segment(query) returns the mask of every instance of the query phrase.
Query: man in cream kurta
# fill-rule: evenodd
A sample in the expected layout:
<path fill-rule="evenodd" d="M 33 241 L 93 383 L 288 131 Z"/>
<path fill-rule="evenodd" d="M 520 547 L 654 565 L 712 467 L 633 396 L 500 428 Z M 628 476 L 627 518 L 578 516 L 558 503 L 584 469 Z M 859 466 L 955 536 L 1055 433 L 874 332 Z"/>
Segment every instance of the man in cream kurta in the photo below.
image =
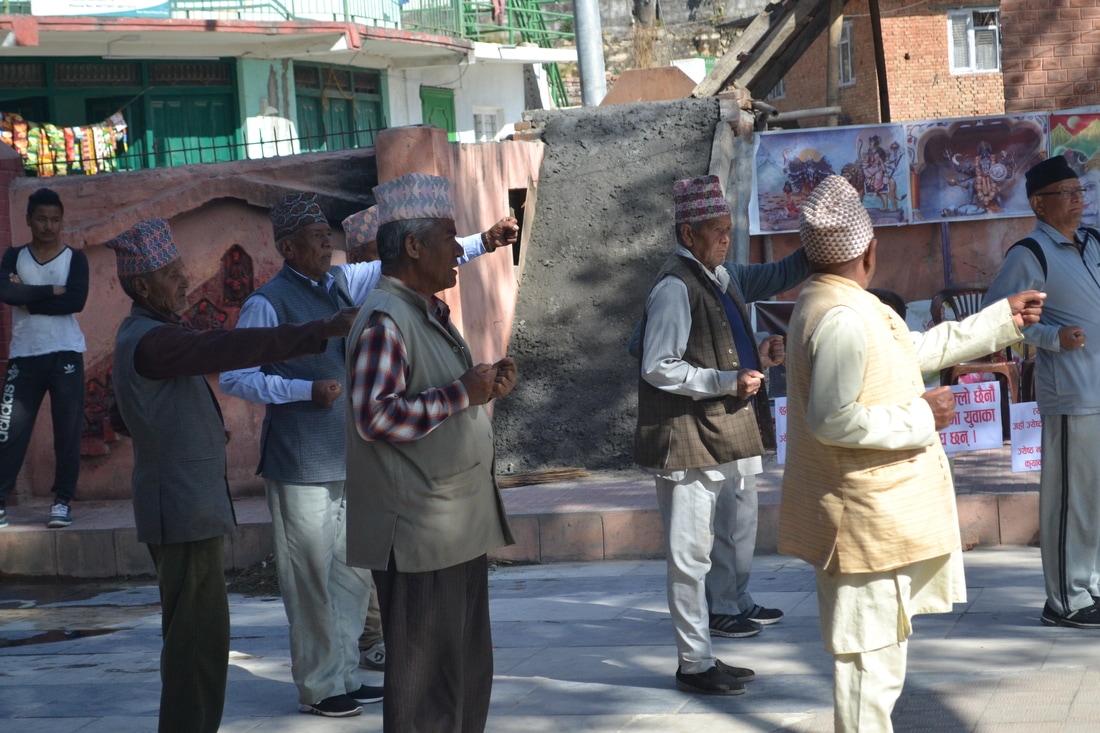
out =
<path fill-rule="evenodd" d="M 965 585 L 951 472 L 936 432 L 951 423 L 955 405 L 948 386 L 925 391 L 921 374 L 1002 348 L 1020 338 L 1020 326 L 1037 321 L 1043 295 L 1031 290 L 1002 300 L 960 323 L 946 323 L 924 334 L 910 334 L 901 319 L 866 290 L 873 276 L 878 245 L 859 194 L 840 176 L 829 177 L 803 203 L 799 232 L 816 274 L 801 292 L 788 333 L 788 464 L 784 475 L 779 551 L 805 559 L 816 568 L 823 645 L 834 657 L 835 728 L 838 733 L 891 731 L 890 713 L 905 681 L 907 639 L 914 614 L 950 611 L 951 603 L 965 601 Z"/>

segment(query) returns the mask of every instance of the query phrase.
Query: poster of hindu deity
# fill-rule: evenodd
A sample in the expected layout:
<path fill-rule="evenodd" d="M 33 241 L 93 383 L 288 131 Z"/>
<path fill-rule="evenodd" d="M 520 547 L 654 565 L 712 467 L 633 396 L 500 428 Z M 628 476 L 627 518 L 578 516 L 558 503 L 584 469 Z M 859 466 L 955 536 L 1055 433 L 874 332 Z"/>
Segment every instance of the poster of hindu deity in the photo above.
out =
<path fill-rule="evenodd" d="M 906 124 L 906 141 L 912 166 L 913 222 L 930 222 L 1001 217 L 1019 217 L 1032 215 L 1026 196 L 1024 173 L 1030 166 L 1046 157 L 1048 116 L 1044 114 L 1021 115 L 928 121 Z"/>
<path fill-rule="evenodd" d="M 753 193 L 750 205 L 750 229 L 753 234 L 797 231 L 801 204 L 816 185 L 829 175 L 836 174 L 843 176 L 863 195 L 863 201 L 875 226 L 910 224 L 908 160 L 904 143 L 903 125 L 869 125 L 785 131 L 761 132 L 756 137 Z"/>
<path fill-rule="evenodd" d="M 1100 108 L 1093 107 L 1084 109 L 1052 113 L 1050 117 L 1049 152 L 1051 156 L 1063 155 L 1071 167 L 1078 175 L 1085 190 L 1085 205 L 1081 222 L 1083 226 L 1095 227 L 1100 226 Z"/>

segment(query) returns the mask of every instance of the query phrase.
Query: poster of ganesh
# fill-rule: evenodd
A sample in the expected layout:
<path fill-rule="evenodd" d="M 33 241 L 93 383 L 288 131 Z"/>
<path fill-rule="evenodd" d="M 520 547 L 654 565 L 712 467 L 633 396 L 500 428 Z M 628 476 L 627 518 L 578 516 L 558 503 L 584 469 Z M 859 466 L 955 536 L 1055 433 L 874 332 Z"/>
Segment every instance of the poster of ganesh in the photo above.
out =
<path fill-rule="evenodd" d="M 906 150 L 903 125 L 889 124 L 765 132 L 756 135 L 754 159 L 754 183 L 750 207 L 750 231 L 754 234 L 797 231 L 801 204 L 818 183 L 833 174 L 844 176 L 863 197 L 863 202 L 875 226 L 905 225 L 911 222 L 909 163 Z"/>
<path fill-rule="evenodd" d="M 1026 195 L 1024 173 L 1033 165 L 1046 157 L 1048 116 L 1043 113 L 918 122 L 906 124 L 906 143 L 912 163 L 913 222 L 931 222 L 1002 217 L 1024 217 L 1032 214 Z"/>

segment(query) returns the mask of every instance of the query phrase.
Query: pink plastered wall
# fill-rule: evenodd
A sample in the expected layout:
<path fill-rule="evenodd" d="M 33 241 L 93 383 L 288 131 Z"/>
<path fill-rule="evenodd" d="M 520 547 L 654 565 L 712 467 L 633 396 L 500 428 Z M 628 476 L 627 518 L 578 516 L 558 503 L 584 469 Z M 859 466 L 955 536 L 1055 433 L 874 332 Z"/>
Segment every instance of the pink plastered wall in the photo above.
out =
<path fill-rule="evenodd" d="M 322 191 L 322 205 L 333 210 L 363 208 L 370 198 L 361 176 L 347 172 L 362 169 L 376 151 L 368 150 L 216 165 L 194 166 L 84 178 L 22 179 L 18 165 L 9 172 L 0 158 L 1 203 L 0 250 L 30 238 L 23 216 L 9 216 L 9 211 L 24 212 L 29 193 L 44 185 L 57 190 L 65 204 L 66 241 L 87 253 L 91 279 L 88 303 L 78 318 L 87 340 L 85 381 L 107 378 L 116 330 L 131 308 L 129 299 L 118 286 L 114 254 L 101 244 L 144 218 L 168 218 L 187 268 L 192 302 L 220 291 L 223 254 L 237 244 L 251 257 L 255 288 L 270 279 L 283 264 L 274 247 L 267 207 L 289 190 Z M 448 144 L 445 133 L 434 135 L 429 127 L 388 130 L 378 139 L 377 160 L 380 181 L 414 171 L 449 175 L 455 183 L 458 232 L 465 234 L 482 231 L 507 213 L 509 189 L 525 188 L 537 181 L 542 144 L 514 142 L 468 145 Z M 461 267 L 459 285 L 444 295 L 455 311 L 457 321 L 478 361 L 493 361 L 505 355 L 514 309 L 518 275 L 510 250 L 500 250 Z M 262 482 L 255 475 L 264 407 L 219 393 L 216 374 L 207 378 L 219 400 L 230 439 L 227 445 L 228 477 L 235 496 L 262 493 Z M 104 444 L 104 454 L 83 457 L 77 500 L 129 498 L 133 456 L 129 439 L 120 436 Z M 14 501 L 49 495 L 53 476 L 53 446 L 47 399 L 39 415 Z M 9 308 L 0 305 L 0 355 L 6 356 L 10 332 Z M 227 306 L 225 328 L 235 326 L 238 309 Z M 342 232 L 336 230 L 336 247 L 343 248 Z M 341 250 L 334 257 L 335 264 L 345 261 Z M 329 215 L 335 222 L 347 214 Z"/>

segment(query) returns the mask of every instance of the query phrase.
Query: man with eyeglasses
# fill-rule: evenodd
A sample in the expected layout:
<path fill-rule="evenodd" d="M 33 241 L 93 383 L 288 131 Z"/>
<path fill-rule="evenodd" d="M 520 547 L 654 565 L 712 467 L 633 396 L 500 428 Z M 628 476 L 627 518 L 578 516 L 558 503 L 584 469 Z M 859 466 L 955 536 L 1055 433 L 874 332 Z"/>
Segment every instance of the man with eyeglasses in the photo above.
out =
<path fill-rule="evenodd" d="M 1040 619 L 1046 625 L 1089 629 L 1100 628 L 1100 451 L 1100 348 L 1087 345 L 1088 334 L 1100 334 L 1100 232 L 1080 226 L 1086 191 L 1064 157 L 1058 155 L 1038 163 L 1026 172 L 1026 188 L 1030 204 L 1038 221 L 1030 235 L 1012 246 L 985 299 L 989 303 L 1021 290 L 1034 289 L 1049 293 L 1039 322 L 1022 329 L 1026 342 L 1036 347 L 1035 393 L 1042 420 L 1042 469 L 1040 483 L 1040 532 L 1047 601 Z"/>

